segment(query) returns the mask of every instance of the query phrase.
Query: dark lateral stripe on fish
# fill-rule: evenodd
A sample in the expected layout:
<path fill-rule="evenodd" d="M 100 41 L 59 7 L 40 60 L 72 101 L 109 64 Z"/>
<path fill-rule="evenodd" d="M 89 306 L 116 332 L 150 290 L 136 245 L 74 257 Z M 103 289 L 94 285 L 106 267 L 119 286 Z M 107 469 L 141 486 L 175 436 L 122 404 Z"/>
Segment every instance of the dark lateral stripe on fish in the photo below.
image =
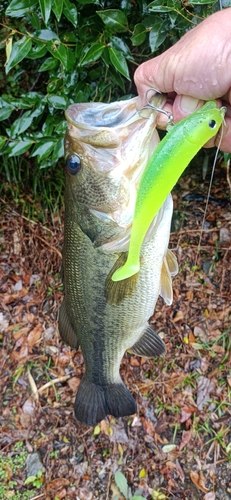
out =
<path fill-rule="evenodd" d="M 129 350 L 133 353 L 139 356 L 149 357 L 147 358 L 163 356 L 166 351 L 165 343 L 163 341 L 151 327 L 147 327 L 147 328 L 142 336 Z"/>
<path fill-rule="evenodd" d="M 91 383 L 84 376 L 82 380 L 77 393 L 74 407 L 75 415 L 78 421 L 87 425 L 95 425 L 102 420 L 109 414 L 115 417 L 127 416 L 136 413 L 137 410 L 135 401 L 125 385 L 122 382 L 117 384 L 110 384 L 102 386 Z"/>

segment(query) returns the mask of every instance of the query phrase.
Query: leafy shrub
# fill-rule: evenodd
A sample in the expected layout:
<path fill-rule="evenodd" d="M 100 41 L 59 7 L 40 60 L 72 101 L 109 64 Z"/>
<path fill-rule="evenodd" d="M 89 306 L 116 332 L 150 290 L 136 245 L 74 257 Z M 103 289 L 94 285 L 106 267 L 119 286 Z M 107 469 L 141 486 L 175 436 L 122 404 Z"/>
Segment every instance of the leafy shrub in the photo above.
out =
<path fill-rule="evenodd" d="M 213 0 L 192 0 L 190 4 L 175 0 L 155 0 L 147 5 L 146 1 L 110 0 L 13 0 L 9 2 L 2 0 L 2 13 L 0 55 L 0 79 L 3 90 L 0 100 L 0 142 L 1 154 L 10 157 L 23 155 L 33 166 L 42 168 L 54 165 L 63 156 L 63 138 L 66 127 L 64 111 L 72 102 L 101 101 L 111 101 L 137 94 L 132 79 L 135 68 L 143 61 L 161 52 L 173 44 L 189 29 L 219 7 Z"/>

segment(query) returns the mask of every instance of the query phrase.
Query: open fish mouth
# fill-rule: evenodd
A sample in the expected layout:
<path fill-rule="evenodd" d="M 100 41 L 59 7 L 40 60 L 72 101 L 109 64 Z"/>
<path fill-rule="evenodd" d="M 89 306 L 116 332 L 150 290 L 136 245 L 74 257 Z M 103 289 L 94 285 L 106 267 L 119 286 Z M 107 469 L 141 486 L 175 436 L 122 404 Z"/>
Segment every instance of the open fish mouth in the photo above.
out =
<path fill-rule="evenodd" d="M 95 129 L 108 127 L 111 128 L 123 126 L 126 123 L 140 118 L 139 114 L 136 108 L 137 98 L 127 100 L 108 104 L 102 103 L 88 103 L 74 104 L 69 106 L 65 113 L 66 119 L 73 125 L 82 129 Z"/>
<path fill-rule="evenodd" d="M 118 168 L 119 175 L 123 174 L 130 178 L 134 172 L 136 186 L 140 178 L 140 164 L 146 164 L 148 158 L 159 141 L 154 125 L 156 117 L 156 113 L 151 110 L 145 110 L 145 117 L 138 112 L 137 107 L 137 96 L 135 98 L 108 104 L 95 102 L 91 103 L 85 103 L 73 104 L 69 106 L 65 113 L 69 126 L 68 131 L 69 137 L 66 141 L 66 154 L 69 152 L 68 141 L 73 141 L 72 149 L 76 145 L 77 149 L 81 149 L 82 155 L 87 155 L 91 161 L 91 168 L 98 172 L 107 173 L 114 169 Z M 164 95 L 158 99 L 159 107 L 162 107 L 165 101 Z M 136 156 L 139 150 L 139 158 Z"/>

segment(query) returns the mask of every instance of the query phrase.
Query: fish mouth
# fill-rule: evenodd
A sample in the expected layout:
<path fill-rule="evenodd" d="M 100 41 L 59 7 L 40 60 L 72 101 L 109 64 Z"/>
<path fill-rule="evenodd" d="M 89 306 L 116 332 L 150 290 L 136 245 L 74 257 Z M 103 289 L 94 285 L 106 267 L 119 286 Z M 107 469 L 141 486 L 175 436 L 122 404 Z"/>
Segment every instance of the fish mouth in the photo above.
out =
<path fill-rule="evenodd" d="M 127 100 L 115 102 L 108 104 L 96 102 L 90 103 L 85 103 L 73 104 L 69 106 L 65 113 L 66 120 L 76 127 L 82 129 L 91 129 L 93 132 L 99 129 L 124 127 L 125 123 L 128 124 L 141 118 L 136 108 L 137 98 L 136 96 L 135 98 Z"/>

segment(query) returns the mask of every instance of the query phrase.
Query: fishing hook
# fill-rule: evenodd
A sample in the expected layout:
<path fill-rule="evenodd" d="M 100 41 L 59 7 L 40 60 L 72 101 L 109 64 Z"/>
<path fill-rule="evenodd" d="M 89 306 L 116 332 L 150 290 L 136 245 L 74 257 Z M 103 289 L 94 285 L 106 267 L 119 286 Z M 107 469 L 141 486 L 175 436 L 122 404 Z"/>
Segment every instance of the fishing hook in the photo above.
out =
<path fill-rule="evenodd" d="M 139 112 L 139 113 L 141 117 L 142 110 L 146 109 L 150 109 L 163 114 L 168 118 L 167 124 L 173 124 L 173 117 L 172 113 L 161 108 L 159 108 L 150 102 L 148 95 L 150 91 L 153 92 L 161 94 L 161 92 L 157 89 L 153 88 L 149 88 L 146 92 L 145 96 L 146 102 L 147 104 L 141 108 Z M 155 95 L 151 97 L 153 97 L 156 95 L 154 94 Z"/>

